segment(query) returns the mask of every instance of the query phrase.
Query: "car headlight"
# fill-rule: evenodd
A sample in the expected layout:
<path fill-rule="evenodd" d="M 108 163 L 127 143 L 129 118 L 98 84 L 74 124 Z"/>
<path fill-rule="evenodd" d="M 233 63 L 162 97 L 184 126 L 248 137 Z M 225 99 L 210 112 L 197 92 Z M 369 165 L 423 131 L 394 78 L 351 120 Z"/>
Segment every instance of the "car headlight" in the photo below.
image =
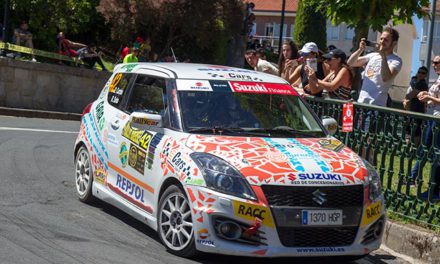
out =
<path fill-rule="evenodd" d="M 225 161 L 216 156 L 206 153 L 194 152 L 196 153 L 189 154 L 199 167 L 204 177 L 207 187 L 211 188 L 217 191 L 246 199 L 257 200 L 256 196 L 249 184 L 245 179 L 235 168 Z"/>
<path fill-rule="evenodd" d="M 368 172 L 369 190 L 369 194 L 370 200 L 374 200 L 379 197 L 382 193 L 382 187 L 380 178 L 376 170 L 373 165 L 371 165 L 368 161 L 364 160 L 363 160 Z"/>

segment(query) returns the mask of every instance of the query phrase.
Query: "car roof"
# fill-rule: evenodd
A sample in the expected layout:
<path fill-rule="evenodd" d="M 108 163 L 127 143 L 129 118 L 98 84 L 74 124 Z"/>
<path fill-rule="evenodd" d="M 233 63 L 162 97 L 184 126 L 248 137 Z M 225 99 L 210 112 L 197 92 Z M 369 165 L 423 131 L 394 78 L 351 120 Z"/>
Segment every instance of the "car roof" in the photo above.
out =
<path fill-rule="evenodd" d="M 226 66 L 203 64 L 183 63 L 129 63 L 127 64 L 119 64 L 115 67 L 114 72 L 128 72 L 142 74 L 160 73 L 164 77 L 168 76 L 168 78 L 181 79 L 213 80 L 249 81 L 256 82 L 279 83 L 288 83 L 285 80 L 277 76 L 273 75 L 246 69 Z"/>

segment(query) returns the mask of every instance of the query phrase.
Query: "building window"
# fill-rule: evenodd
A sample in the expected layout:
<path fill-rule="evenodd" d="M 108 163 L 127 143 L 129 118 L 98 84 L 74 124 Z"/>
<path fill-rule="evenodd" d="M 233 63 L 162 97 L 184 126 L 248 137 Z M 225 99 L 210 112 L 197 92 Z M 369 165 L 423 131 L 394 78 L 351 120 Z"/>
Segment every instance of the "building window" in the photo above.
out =
<path fill-rule="evenodd" d="M 293 37 L 294 35 L 294 24 L 291 24 L 290 37 Z"/>
<path fill-rule="evenodd" d="M 423 21 L 422 36 L 422 41 L 426 40 L 427 42 L 429 35 L 430 20 L 425 20 Z M 433 40 L 438 41 L 440 40 L 440 21 L 435 21 L 434 26 L 433 36 Z"/>
<path fill-rule="evenodd" d="M 339 25 L 331 25 L 333 24 L 329 21 L 327 24 L 327 40 L 339 40 L 339 32 L 340 28 Z"/>
<path fill-rule="evenodd" d="M 354 38 L 355 34 L 354 28 L 349 28 L 347 27 L 345 34 L 345 39 L 348 40 L 352 40 Z"/>
<path fill-rule="evenodd" d="M 273 36 L 274 34 L 274 23 L 266 23 L 265 26 L 265 36 Z"/>

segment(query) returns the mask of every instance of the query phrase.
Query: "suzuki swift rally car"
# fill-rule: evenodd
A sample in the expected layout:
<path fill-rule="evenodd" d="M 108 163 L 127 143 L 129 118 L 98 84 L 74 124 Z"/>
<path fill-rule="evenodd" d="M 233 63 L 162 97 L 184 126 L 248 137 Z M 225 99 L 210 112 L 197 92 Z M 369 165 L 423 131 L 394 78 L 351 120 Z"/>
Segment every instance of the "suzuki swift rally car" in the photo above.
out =
<path fill-rule="evenodd" d="M 380 246 L 385 220 L 384 200 L 378 175 L 372 166 L 328 133 L 338 125 L 333 118 L 318 119 L 303 100 L 286 81 L 275 76 L 248 70 L 221 66 L 176 63 L 162 64 L 139 63 L 118 65 L 96 101 L 88 105 L 83 113 L 80 131 L 75 144 L 74 153 L 76 190 L 81 201 L 89 202 L 96 198 L 103 200 L 125 211 L 157 231 L 162 242 L 169 251 L 177 255 L 189 257 L 200 251 L 232 255 L 267 257 L 298 256 L 339 256 L 362 257 Z"/>

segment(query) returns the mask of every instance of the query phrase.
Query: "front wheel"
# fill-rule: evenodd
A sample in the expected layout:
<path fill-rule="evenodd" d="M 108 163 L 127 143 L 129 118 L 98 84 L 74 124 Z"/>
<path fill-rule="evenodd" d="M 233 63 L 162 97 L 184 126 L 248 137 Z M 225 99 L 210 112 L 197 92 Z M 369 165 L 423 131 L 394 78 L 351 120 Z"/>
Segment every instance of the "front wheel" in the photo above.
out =
<path fill-rule="evenodd" d="M 173 186 L 168 187 L 161 197 L 159 202 L 158 221 L 158 233 L 162 242 L 171 253 L 183 257 L 192 257 L 196 255 L 197 251 L 196 252 L 193 224 L 191 213 L 191 208 L 188 199 L 183 191 L 178 187 L 173 185 Z"/>
<path fill-rule="evenodd" d="M 92 193 L 93 171 L 89 153 L 85 147 L 81 146 L 75 158 L 75 182 L 77 194 L 80 201 L 87 203 L 91 203 L 94 199 Z"/>

